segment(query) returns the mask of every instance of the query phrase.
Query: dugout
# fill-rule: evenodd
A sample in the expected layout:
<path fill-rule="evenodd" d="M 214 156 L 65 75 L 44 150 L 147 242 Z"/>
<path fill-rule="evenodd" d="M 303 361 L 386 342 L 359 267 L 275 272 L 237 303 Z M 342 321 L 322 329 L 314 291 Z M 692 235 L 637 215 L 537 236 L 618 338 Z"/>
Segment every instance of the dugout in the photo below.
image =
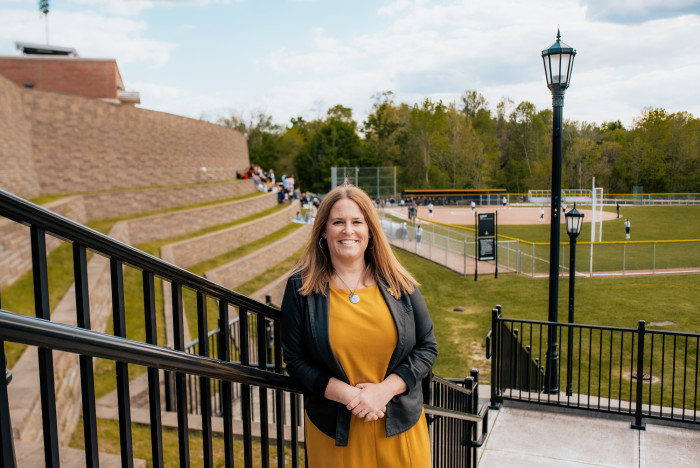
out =
<path fill-rule="evenodd" d="M 429 202 L 436 206 L 455 205 L 462 205 L 469 206 L 473 200 L 477 206 L 501 205 L 503 196 L 508 197 L 508 191 L 505 189 L 410 189 L 402 191 L 402 197 L 408 204 L 412 201 L 418 205 L 427 205 Z"/>

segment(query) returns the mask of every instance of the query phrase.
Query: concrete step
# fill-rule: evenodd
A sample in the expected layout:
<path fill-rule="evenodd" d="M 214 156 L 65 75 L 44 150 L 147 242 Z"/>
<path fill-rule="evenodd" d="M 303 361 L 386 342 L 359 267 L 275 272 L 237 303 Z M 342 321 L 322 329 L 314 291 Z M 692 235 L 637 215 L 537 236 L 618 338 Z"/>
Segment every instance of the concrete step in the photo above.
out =
<path fill-rule="evenodd" d="M 31 443 L 19 441 L 15 441 L 15 454 L 18 467 L 28 467 L 45 466 L 43 443 Z M 61 446 L 59 449 L 60 465 L 75 468 L 86 467 L 84 450 L 82 450 Z M 122 465 L 120 456 L 111 454 L 101 453 L 99 455 L 100 468 L 120 468 Z M 145 460 L 135 458 L 133 465 L 136 468 L 145 468 L 147 465 Z"/>

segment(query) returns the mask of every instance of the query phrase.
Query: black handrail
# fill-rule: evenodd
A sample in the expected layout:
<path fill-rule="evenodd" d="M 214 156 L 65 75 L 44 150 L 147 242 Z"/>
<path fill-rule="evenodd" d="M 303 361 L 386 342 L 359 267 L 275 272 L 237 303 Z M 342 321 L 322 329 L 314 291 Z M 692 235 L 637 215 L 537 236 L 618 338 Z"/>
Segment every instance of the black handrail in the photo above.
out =
<path fill-rule="evenodd" d="M 80 384 L 82 396 L 86 465 L 95 467 L 98 451 L 97 442 L 93 368 L 92 357 L 104 357 L 115 360 L 121 457 L 124 464 L 130 465 L 133 458 L 128 364 L 148 366 L 148 397 L 151 420 L 151 446 L 154 466 L 163 466 L 163 448 L 160 421 L 160 370 L 173 374 L 176 388 L 174 405 L 177 415 L 180 464 L 187 465 L 189 457 L 186 449 L 188 429 L 187 407 L 193 396 L 187 389 L 185 375 L 198 375 L 206 389 L 209 385 L 205 380 L 214 378 L 219 388 L 224 426 L 225 465 L 233 466 L 233 434 L 231 381 L 244 382 L 240 391 L 245 401 L 253 386 L 276 389 L 288 396 L 290 408 L 299 408 L 299 388 L 276 367 L 272 373 L 267 368 L 257 369 L 246 362 L 239 364 L 230 362 L 230 340 L 221 335 L 214 349 L 200 348 L 200 356 L 184 353 L 182 287 L 196 291 L 198 298 L 197 316 L 200 320 L 206 315 L 206 296 L 218 301 L 220 326 L 227 327 L 229 306 L 237 307 L 239 313 L 261 321 L 271 321 L 277 334 L 280 326 L 279 310 L 249 298 L 102 234 L 0 189 L 0 215 L 30 227 L 31 252 L 36 319 L 3 311 L 2 335 L 13 341 L 38 346 L 40 394 L 45 463 L 52 466 L 58 461 L 59 443 L 53 348 L 80 354 Z M 50 322 L 48 282 L 47 233 L 72 244 L 78 328 Z M 90 331 L 90 299 L 87 280 L 87 249 L 108 258 L 114 337 Z M 123 269 L 125 264 L 142 271 L 143 296 L 147 343 L 126 340 L 124 282 Z M 170 282 L 172 295 L 172 324 L 175 335 L 174 350 L 157 346 L 154 283 L 156 277 Z M 15 466 L 7 392 L 0 391 L 0 440 L 3 466 Z M 203 400 L 202 425 L 202 444 L 206 453 L 212 442 L 211 423 L 212 411 Z M 246 464 L 253 459 L 251 440 L 253 436 L 251 421 L 242 421 Z M 302 422 L 294 413 L 289 421 L 275 421 L 278 427 L 291 424 L 292 453 L 298 454 L 297 428 Z M 247 347 L 249 342 L 248 330 L 241 329 L 237 339 Z M 269 451 L 268 434 L 262 433 L 261 451 Z M 291 464 L 296 467 L 299 459 L 295 457 Z M 7 382 L 3 381 L 0 387 L 7 389 Z M 208 392 L 199 392 L 203 399 Z M 268 421 L 266 414 L 260 423 Z M 274 356 L 281 356 L 276 348 Z"/>
<path fill-rule="evenodd" d="M 231 381 L 257 386 L 262 385 L 272 388 L 302 393 L 304 389 L 294 380 L 288 376 L 237 364 L 203 357 L 164 347 L 160 347 L 45 320 L 21 315 L 6 311 L 0 309 L 0 338 L 34 346 L 44 346 L 51 342 L 51 348 L 72 353 L 107 359 L 166 370 L 184 372 L 202 377 Z"/>
<path fill-rule="evenodd" d="M 42 229 L 68 242 L 82 245 L 98 254 L 117 259 L 124 263 L 179 283 L 183 286 L 220 298 L 236 305 L 272 318 L 279 319 L 279 310 L 250 298 L 144 252 L 32 203 L 0 189 L 1 208 L 0 214 L 19 223 Z"/>

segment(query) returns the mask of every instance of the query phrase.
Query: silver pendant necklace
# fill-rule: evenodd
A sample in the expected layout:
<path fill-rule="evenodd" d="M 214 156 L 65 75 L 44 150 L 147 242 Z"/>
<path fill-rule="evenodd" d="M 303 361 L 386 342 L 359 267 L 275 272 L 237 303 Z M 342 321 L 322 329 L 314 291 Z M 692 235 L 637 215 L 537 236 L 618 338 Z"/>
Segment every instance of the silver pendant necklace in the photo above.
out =
<path fill-rule="evenodd" d="M 338 271 L 335 272 L 336 276 L 340 279 L 344 286 L 349 290 L 350 290 L 349 299 L 351 303 L 356 304 L 360 301 L 360 298 L 355 292 L 358 288 L 363 276 L 364 276 L 365 269 L 363 269 L 362 273 L 359 278 L 355 288 L 354 289 L 354 290 L 350 288 L 347 284 L 340 276 L 337 272 Z"/>

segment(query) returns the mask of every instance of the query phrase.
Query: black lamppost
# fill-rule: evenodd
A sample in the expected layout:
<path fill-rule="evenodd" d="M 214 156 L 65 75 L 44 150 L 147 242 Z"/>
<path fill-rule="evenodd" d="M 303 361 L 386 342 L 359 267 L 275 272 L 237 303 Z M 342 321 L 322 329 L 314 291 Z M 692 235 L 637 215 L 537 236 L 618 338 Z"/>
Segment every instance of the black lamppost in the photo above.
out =
<path fill-rule="evenodd" d="M 566 394 L 572 396 L 572 373 L 573 351 L 573 337 L 574 309 L 575 259 L 576 240 L 580 232 L 584 214 L 578 211 L 574 203 L 574 208 L 565 214 L 567 231 L 570 241 L 569 278 L 569 288 L 568 341 L 567 364 L 567 383 Z"/>
<path fill-rule="evenodd" d="M 558 30 L 556 42 L 542 53 L 547 84 L 552 94 L 553 118 L 551 213 L 550 238 L 549 304 L 548 322 L 558 322 L 558 291 L 559 269 L 560 226 L 561 186 L 562 142 L 562 125 L 564 98 L 565 90 L 569 87 L 574 58 L 576 51 L 560 41 L 560 34 Z M 558 393 L 558 381 L 557 368 L 559 359 L 556 326 L 549 326 L 548 331 L 548 341 L 546 357 L 546 368 L 544 389 L 545 393 Z"/>

